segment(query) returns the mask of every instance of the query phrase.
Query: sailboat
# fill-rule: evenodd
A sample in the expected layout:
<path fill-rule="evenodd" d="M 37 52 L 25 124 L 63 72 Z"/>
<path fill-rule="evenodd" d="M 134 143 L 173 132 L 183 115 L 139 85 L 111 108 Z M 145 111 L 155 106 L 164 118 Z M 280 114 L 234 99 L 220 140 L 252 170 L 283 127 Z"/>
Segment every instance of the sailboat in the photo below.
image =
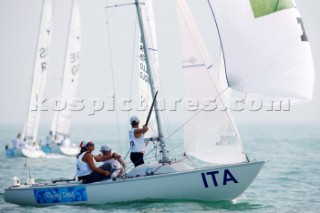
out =
<path fill-rule="evenodd" d="M 70 103 L 74 97 L 76 92 L 79 76 L 79 66 L 80 54 L 81 42 L 80 37 L 81 33 L 80 24 L 80 17 L 78 1 L 76 0 L 73 2 L 71 14 L 69 30 L 68 43 L 66 54 L 65 64 L 60 95 L 60 104 L 65 103 Z M 46 140 L 46 144 L 42 146 L 42 150 L 47 153 L 56 153 L 68 155 L 73 156 L 79 153 L 79 148 L 73 143 L 71 143 L 69 136 L 69 132 L 71 121 L 71 111 L 66 109 L 59 111 L 55 111 L 55 112 L 51 128 Z M 60 110 L 63 106 L 59 106 Z"/>
<path fill-rule="evenodd" d="M 44 155 L 39 146 L 37 140 L 38 129 L 41 111 L 37 105 L 37 101 L 42 99 L 43 92 L 45 88 L 46 82 L 47 71 L 48 57 L 48 48 L 50 44 L 51 38 L 51 27 L 53 11 L 53 6 L 52 0 L 44 0 L 43 3 L 42 10 L 39 33 L 37 48 L 36 50 L 33 77 L 29 102 L 27 118 L 25 124 L 25 126 L 22 132 L 21 137 L 15 140 L 19 140 L 19 146 L 11 149 L 10 148 L 6 150 L 6 155 L 9 157 L 22 156 L 30 158 L 37 158 Z"/>
<path fill-rule="evenodd" d="M 311 52 L 298 10 L 292 1 L 279 1 L 279 10 L 268 10 L 272 1 L 223 0 L 209 0 L 208 4 L 220 33 L 226 78 L 227 82 L 221 83 L 215 73 L 209 56 L 186 0 L 176 0 L 182 39 L 182 68 L 184 72 L 185 90 L 186 95 L 201 98 L 214 98 L 218 104 L 224 105 L 226 99 L 222 94 L 226 86 L 242 91 L 246 91 L 248 96 L 260 95 L 264 97 L 289 97 L 299 101 L 312 99 L 314 71 Z M 184 138 L 184 146 L 185 156 L 193 156 L 207 165 L 195 168 L 189 164 L 187 158 L 179 161 L 173 160 L 169 155 L 162 129 L 162 124 L 158 109 L 158 103 L 155 102 L 154 118 L 157 126 L 156 137 L 147 139 L 156 141 L 160 149 L 159 159 L 154 163 L 144 164 L 134 168 L 121 178 L 87 184 L 68 180 L 57 183 L 33 183 L 22 185 L 14 177 L 12 186 L 6 189 L 4 197 L 7 202 L 23 205 L 42 206 L 58 205 L 93 204 L 139 200 L 144 199 L 179 199 L 213 201 L 235 199 L 246 190 L 256 177 L 263 166 L 265 161 L 250 161 L 244 150 L 234 121 L 229 110 L 221 111 L 215 111 L 202 109 L 185 113 Z M 155 44 L 152 0 L 135 0 L 143 47 L 141 54 L 140 63 L 145 64 L 146 68 L 142 79 L 147 81 L 152 99 L 160 88 L 154 75 L 158 73 L 157 50 Z M 239 63 L 243 61 L 251 63 Z"/>

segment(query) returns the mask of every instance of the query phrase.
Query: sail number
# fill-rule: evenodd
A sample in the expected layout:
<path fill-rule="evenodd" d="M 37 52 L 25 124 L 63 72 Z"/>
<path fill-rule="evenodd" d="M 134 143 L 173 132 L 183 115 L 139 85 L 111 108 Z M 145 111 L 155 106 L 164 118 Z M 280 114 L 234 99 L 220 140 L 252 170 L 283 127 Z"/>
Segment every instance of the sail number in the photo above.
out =
<path fill-rule="evenodd" d="M 134 141 L 131 141 L 130 144 L 132 150 L 135 146 Z"/>
<path fill-rule="evenodd" d="M 48 54 L 47 53 L 47 48 L 42 48 L 44 47 L 40 48 L 39 54 L 40 58 L 44 60 L 44 61 L 41 62 L 41 72 L 45 72 L 47 68 L 47 63 L 45 59 Z"/>
<path fill-rule="evenodd" d="M 69 61 L 70 65 L 72 65 L 71 69 L 71 73 L 74 75 L 76 75 L 77 74 L 79 70 L 79 66 L 80 52 L 78 51 L 79 52 L 70 53 L 69 56 Z"/>
<path fill-rule="evenodd" d="M 142 36 L 140 36 L 140 53 L 139 57 L 140 61 L 139 68 L 139 77 L 148 84 L 149 82 L 149 77 L 147 71 L 146 60 L 144 50 L 144 48 Z"/>
<path fill-rule="evenodd" d="M 303 33 L 301 36 L 301 40 L 304 41 L 306 41 L 307 43 L 308 39 L 305 29 L 303 21 L 301 17 L 298 17 L 297 20 L 298 22 L 301 26 Z"/>
<path fill-rule="evenodd" d="M 219 171 L 210 171 L 212 172 L 201 173 L 201 175 L 204 187 L 207 188 L 209 188 L 210 183 L 212 179 L 212 182 L 214 187 L 218 187 L 219 185 L 218 181 L 217 180 L 216 175 L 219 175 Z M 225 169 L 223 173 L 223 185 L 227 185 L 229 182 L 238 183 L 237 179 L 236 179 L 228 169 Z"/>
<path fill-rule="evenodd" d="M 140 62 L 140 68 L 139 77 L 147 83 L 149 83 L 149 77 L 147 73 L 147 71 L 146 64 L 144 62 Z"/>

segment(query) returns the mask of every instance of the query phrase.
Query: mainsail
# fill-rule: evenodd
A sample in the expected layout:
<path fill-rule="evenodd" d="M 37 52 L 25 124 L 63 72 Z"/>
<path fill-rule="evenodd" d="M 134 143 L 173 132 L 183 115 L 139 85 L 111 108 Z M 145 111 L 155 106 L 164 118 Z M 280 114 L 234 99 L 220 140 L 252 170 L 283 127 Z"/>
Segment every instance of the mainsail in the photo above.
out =
<path fill-rule="evenodd" d="M 158 51 L 157 46 L 155 26 L 153 6 L 151 1 L 140 1 L 141 7 L 142 17 L 144 25 L 145 33 L 145 39 L 147 46 L 146 50 L 150 52 L 149 53 L 150 66 L 152 66 L 151 70 L 153 73 L 153 79 L 156 90 L 158 90 L 159 86 L 159 78 L 158 55 Z M 150 87 L 150 78 L 147 69 L 146 61 L 142 39 L 140 37 L 139 60 L 139 92 L 141 107 L 138 112 L 138 115 L 140 119 L 141 125 L 143 125 L 147 118 L 149 107 L 150 109 L 153 99 Z M 155 117 L 155 113 L 152 113 L 148 126 L 149 130 L 145 135 L 146 138 L 154 137 L 158 137 L 158 129 L 157 122 Z"/>
<path fill-rule="evenodd" d="M 42 100 L 43 92 L 45 88 L 47 72 L 48 56 L 48 48 L 50 44 L 51 38 L 51 27 L 53 11 L 52 4 L 52 0 L 44 0 L 43 3 L 40 25 L 38 41 L 35 58 L 34 70 L 32 84 L 32 89 L 31 89 L 29 105 L 27 118 L 22 137 L 24 139 L 26 139 L 27 143 L 31 143 L 36 141 L 41 110 L 37 106 L 38 101 Z"/>
<path fill-rule="evenodd" d="M 181 32 L 183 67 L 185 87 L 185 95 L 196 108 L 185 109 L 185 119 L 184 148 L 186 153 L 206 162 L 221 164 L 236 163 L 246 161 L 246 157 L 243 151 L 240 139 L 233 121 L 232 116 L 229 110 L 225 108 L 225 104 L 222 96 L 226 87 L 222 87 L 213 68 L 213 64 L 203 42 L 190 10 L 185 0 L 178 0 L 177 5 L 179 20 L 179 24 Z"/>
<path fill-rule="evenodd" d="M 79 75 L 80 50 L 81 46 L 80 33 L 81 35 L 80 23 L 79 0 L 73 0 L 72 10 L 71 15 L 67 48 L 66 53 L 65 64 L 60 95 L 60 101 L 61 105 L 59 107 L 60 111 L 56 111 L 54 117 L 52 124 L 51 130 L 56 141 L 60 143 L 63 138 L 68 136 L 70 127 L 71 119 L 71 111 L 66 108 L 64 104 L 70 104 L 76 93 L 78 83 Z"/>
<path fill-rule="evenodd" d="M 300 14 L 293 0 L 208 0 L 214 18 L 220 33 L 226 66 L 226 73 L 229 86 L 234 89 L 247 93 L 247 98 L 269 98 L 273 100 L 289 99 L 292 103 L 307 100 L 312 100 L 314 83 L 314 68 L 311 50 Z"/>

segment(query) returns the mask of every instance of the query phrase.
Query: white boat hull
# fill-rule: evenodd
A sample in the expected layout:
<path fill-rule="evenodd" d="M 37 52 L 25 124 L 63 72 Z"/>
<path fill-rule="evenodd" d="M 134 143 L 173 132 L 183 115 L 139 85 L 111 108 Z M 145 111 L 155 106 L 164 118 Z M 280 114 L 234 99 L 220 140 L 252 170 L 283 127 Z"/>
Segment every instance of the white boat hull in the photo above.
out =
<path fill-rule="evenodd" d="M 80 150 L 78 147 L 72 146 L 60 146 L 59 149 L 60 147 L 60 152 L 65 155 L 72 156 L 77 156 L 75 155 L 79 154 Z"/>
<path fill-rule="evenodd" d="M 48 146 L 46 145 L 42 147 L 42 149 L 45 153 L 50 154 L 61 154 L 69 156 L 76 156 L 79 152 L 80 151 L 78 147 L 72 146 L 60 146 L 56 145 Z"/>
<path fill-rule="evenodd" d="M 166 174 L 151 175 L 121 179 L 107 181 L 88 184 L 82 184 L 78 182 L 54 184 L 38 184 L 30 186 L 26 185 L 18 187 L 12 187 L 5 189 L 5 201 L 15 204 L 37 206 L 60 205 L 91 204 L 100 204 L 114 202 L 119 202 L 148 199 L 177 199 L 200 200 L 210 201 L 227 200 L 231 200 L 239 196 L 253 181 L 261 169 L 264 163 L 260 161 L 223 166 L 215 166 L 185 171 L 170 172 Z"/>
<path fill-rule="evenodd" d="M 27 148 L 21 148 L 22 155 L 25 157 L 30 158 L 35 158 L 44 157 L 45 155 L 45 153 L 41 150 L 37 148 L 29 147 L 25 147 Z"/>
<path fill-rule="evenodd" d="M 50 154 L 61 154 L 69 156 L 77 156 L 75 155 L 79 154 L 80 148 L 73 143 L 72 144 L 70 140 L 67 140 L 62 143 L 63 144 L 54 143 L 54 142 L 49 145 L 42 146 L 42 150 L 47 153 Z"/>
<path fill-rule="evenodd" d="M 35 158 L 44 157 L 45 155 L 45 153 L 39 149 L 32 147 L 23 147 L 25 148 L 16 149 L 8 148 L 10 149 L 6 150 L 6 156 L 9 157 L 20 157 Z"/>

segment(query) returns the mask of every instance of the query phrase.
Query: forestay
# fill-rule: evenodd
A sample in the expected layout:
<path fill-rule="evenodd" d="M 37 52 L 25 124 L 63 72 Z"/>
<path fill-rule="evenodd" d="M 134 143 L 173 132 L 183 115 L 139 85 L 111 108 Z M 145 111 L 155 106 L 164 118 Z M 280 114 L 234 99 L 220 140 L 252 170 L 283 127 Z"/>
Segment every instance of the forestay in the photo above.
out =
<path fill-rule="evenodd" d="M 295 102 L 312 99 L 314 83 L 314 72 L 313 61 L 310 47 L 303 23 L 299 12 L 294 1 L 288 0 L 208 0 L 213 16 L 216 20 L 220 32 L 226 65 L 226 72 L 229 85 L 231 88 L 248 93 L 247 98 L 269 98 L 273 100 L 288 99 L 292 102 Z"/>
<path fill-rule="evenodd" d="M 222 95 L 226 88 L 222 88 L 213 69 L 213 65 L 202 40 L 189 8 L 185 0 L 177 0 L 177 6 L 181 33 L 183 65 L 185 88 L 185 97 L 190 99 L 198 107 L 187 109 L 185 113 L 185 123 L 184 144 L 185 152 L 203 161 L 211 163 L 224 164 L 242 162 L 246 161 L 246 159 L 236 128 L 233 124 L 231 113 L 227 110 L 221 110 L 225 106 Z"/>
<path fill-rule="evenodd" d="M 26 123 L 24 129 L 22 138 L 26 138 L 28 143 L 36 141 L 37 134 L 39 121 L 40 117 L 41 109 L 37 108 L 38 100 L 42 100 L 43 92 L 45 88 L 47 72 L 48 56 L 48 48 L 50 44 L 51 38 L 51 28 L 53 8 L 52 7 L 52 0 L 44 0 L 43 3 L 40 25 L 38 41 L 35 58 L 34 70 L 30 98 L 27 118 Z"/>
<path fill-rule="evenodd" d="M 156 36 L 154 16 L 152 1 L 144 0 L 138 2 L 141 6 L 141 13 L 144 25 L 146 49 L 147 49 L 151 68 L 151 71 L 153 75 L 153 79 L 155 88 L 157 91 L 159 88 L 159 80 L 158 53 Z M 153 99 L 151 92 L 150 85 L 150 78 L 147 69 L 143 44 L 141 37 L 140 37 L 139 60 L 139 93 L 140 99 L 142 104 L 138 112 L 138 117 L 139 115 L 141 125 L 144 125 L 147 118 L 148 112 L 151 106 Z M 146 138 L 154 137 L 158 137 L 158 128 L 155 113 L 152 113 L 150 119 L 148 126 L 149 130 L 145 135 Z"/>
<path fill-rule="evenodd" d="M 59 109 L 64 109 L 60 111 L 56 111 L 54 117 L 51 129 L 54 135 L 59 136 L 57 135 L 68 136 L 69 132 L 71 120 L 71 111 L 66 108 L 65 103 L 70 104 L 72 100 L 75 96 L 79 78 L 79 70 L 80 56 L 81 40 L 80 38 L 81 34 L 80 17 L 79 4 L 79 0 L 73 0 L 72 10 L 71 15 L 67 48 L 66 53 L 65 63 L 61 89 L 60 94 L 60 104 Z"/>

